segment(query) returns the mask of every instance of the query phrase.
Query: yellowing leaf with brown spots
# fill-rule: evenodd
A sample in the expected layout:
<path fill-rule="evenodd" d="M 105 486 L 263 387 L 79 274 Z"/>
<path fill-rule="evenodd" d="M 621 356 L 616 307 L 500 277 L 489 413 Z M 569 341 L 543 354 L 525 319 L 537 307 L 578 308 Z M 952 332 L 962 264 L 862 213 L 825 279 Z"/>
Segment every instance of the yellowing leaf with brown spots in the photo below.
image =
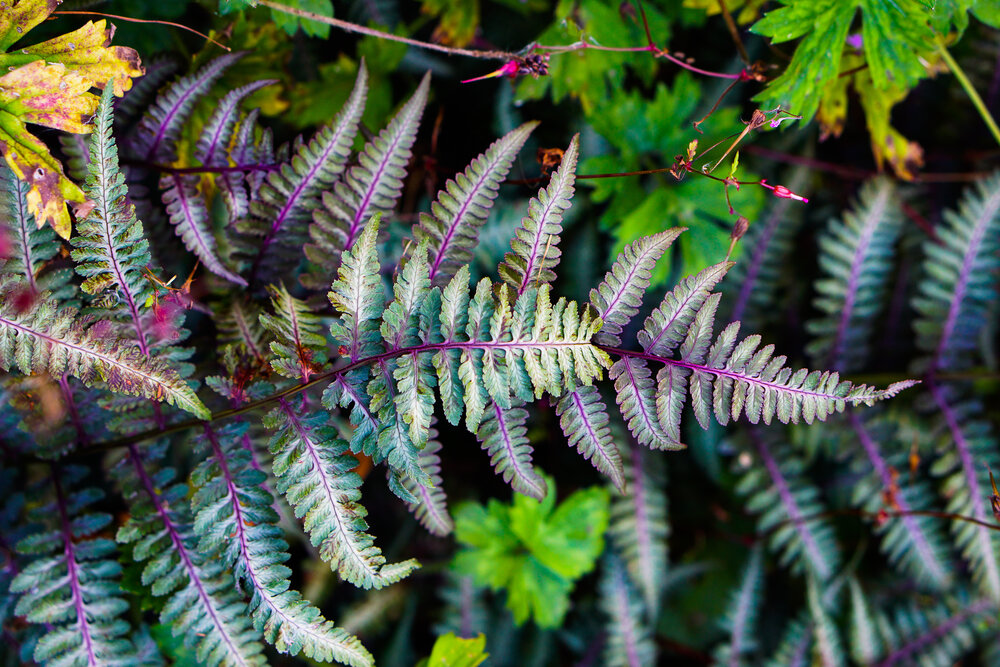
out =
<path fill-rule="evenodd" d="M 132 78 L 144 74 L 138 55 L 133 49 L 110 45 L 114 30 L 104 21 L 90 22 L 71 32 L 32 46 L 23 46 L 6 53 L 13 46 L 20 43 L 26 33 L 50 16 L 62 0 L 0 0 L 0 52 L 0 105 L 0 152 L 17 177 L 29 184 L 28 205 L 39 226 L 49 223 L 64 239 L 70 236 L 71 223 L 67 204 L 71 202 L 86 210 L 88 204 L 81 189 L 64 175 L 62 166 L 50 153 L 45 145 L 29 132 L 27 125 L 32 124 L 75 133 L 90 133 L 90 118 L 98 106 L 98 97 L 88 91 L 112 83 L 115 95 L 120 96 L 132 87 Z"/>

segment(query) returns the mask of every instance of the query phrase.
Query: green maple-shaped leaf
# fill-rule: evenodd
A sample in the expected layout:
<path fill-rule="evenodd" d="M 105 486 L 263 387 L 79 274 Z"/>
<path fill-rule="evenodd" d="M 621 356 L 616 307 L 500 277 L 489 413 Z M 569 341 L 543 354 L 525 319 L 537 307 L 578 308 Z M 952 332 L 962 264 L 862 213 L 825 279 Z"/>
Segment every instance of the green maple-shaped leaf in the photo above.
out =
<path fill-rule="evenodd" d="M 555 484 L 551 478 L 546 478 L 549 491 L 541 502 L 515 492 L 513 503 L 509 506 L 492 499 L 486 508 L 474 502 L 460 505 L 455 514 L 455 532 L 457 540 L 466 547 L 455 557 L 454 566 L 458 571 L 473 577 L 478 584 L 507 592 L 507 604 L 519 624 L 532 617 L 540 627 L 555 627 L 560 625 L 568 607 L 570 593 L 576 580 L 592 570 L 604 547 L 603 536 L 608 523 L 609 492 L 604 488 L 594 487 L 578 491 L 556 506 Z"/>
<path fill-rule="evenodd" d="M 488 658 L 489 654 L 485 652 L 486 642 L 485 636 L 481 634 L 474 638 L 461 638 L 452 633 L 448 633 L 437 638 L 433 647 L 430 657 L 419 662 L 416 667 L 477 667 Z"/>
<path fill-rule="evenodd" d="M 118 97 L 131 88 L 132 78 L 143 75 L 138 54 L 131 48 L 110 46 L 112 31 L 104 20 L 88 23 L 74 31 L 35 45 L 19 48 L 7 53 L 30 30 L 50 16 L 62 0 L 22 0 L 0 11 L 0 72 L 6 72 L 0 79 L 0 152 L 17 177 L 29 184 L 28 206 L 40 227 L 49 221 L 60 236 L 68 238 L 71 230 L 67 202 L 82 204 L 85 200 L 82 190 L 65 176 L 61 164 L 51 154 L 45 144 L 28 131 L 26 124 L 34 124 L 75 133 L 90 133 L 89 119 L 97 109 L 98 97 L 89 92 L 92 87 L 103 88 L 110 80 Z"/>

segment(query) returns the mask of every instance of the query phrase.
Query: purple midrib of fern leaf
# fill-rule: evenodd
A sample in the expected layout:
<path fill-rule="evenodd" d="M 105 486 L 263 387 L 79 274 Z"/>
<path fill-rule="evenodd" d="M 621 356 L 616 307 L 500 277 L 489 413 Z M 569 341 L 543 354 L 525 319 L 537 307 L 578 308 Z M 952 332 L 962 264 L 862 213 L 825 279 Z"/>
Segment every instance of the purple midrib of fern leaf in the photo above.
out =
<path fill-rule="evenodd" d="M 337 531 L 340 535 L 349 536 L 351 532 L 344 522 L 341 515 L 342 509 L 336 498 L 337 490 L 332 488 L 308 428 L 302 423 L 295 411 L 284 397 L 278 401 L 281 408 L 298 439 L 307 453 L 313 470 L 312 474 L 320 483 L 324 495 L 337 524 Z M 371 567 L 362 554 L 358 552 L 354 540 L 344 538 L 343 543 L 347 545 L 356 564 L 374 579 L 379 579 L 379 572 Z"/>
<path fill-rule="evenodd" d="M 531 253 L 525 266 L 521 284 L 518 288 L 518 297 L 526 290 L 531 281 L 532 273 L 540 273 L 543 267 L 545 257 L 538 259 L 539 252 L 542 247 L 542 238 L 550 239 L 556 235 L 544 231 L 549 216 L 558 204 L 564 203 L 564 197 L 553 195 L 536 222 L 538 230 L 533 243 Z M 545 245 L 546 250 L 551 241 L 547 241 Z M 537 258 L 539 263 L 536 270 L 535 263 Z M 563 187 L 561 183 L 559 188 L 556 188 L 556 192 Z"/>
<path fill-rule="evenodd" d="M 587 433 L 587 437 L 594 446 L 594 457 L 600 455 L 601 459 L 612 469 L 611 458 L 602 445 L 598 433 L 594 430 L 586 410 L 586 406 L 583 402 L 579 393 L 575 391 L 570 393 L 573 403 L 574 408 L 580 416 Z"/>
<path fill-rule="evenodd" d="M 506 452 L 510 467 L 520 481 L 537 493 L 540 498 L 545 496 L 545 489 L 538 482 L 534 474 L 522 468 L 518 455 L 507 425 L 503 409 L 495 403 L 493 403 L 497 424 L 503 447 Z"/>
<path fill-rule="evenodd" d="M 630 448 L 630 454 L 633 469 L 632 492 L 639 557 L 638 561 L 643 571 L 643 578 L 649 589 L 648 597 L 655 597 L 658 592 L 655 588 L 655 574 L 652 568 L 655 566 L 655 559 L 652 554 L 652 531 L 646 503 L 646 489 L 643 465 L 643 451 L 633 442 Z"/>
<path fill-rule="evenodd" d="M 625 649 L 629 667 L 642 667 L 637 645 L 638 641 L 633 623 L 631 623 L 630 607 L 628 597 L 628 590 L 623 568 L 615 565 L 612 570 L 614 597 L 614 602 L 621 622 L 619 626 L 622 633 L 621 639 Z"/>
<path fill-rule="evenodd" d="M 629 382 L 636 395 L 636 405 L 639 410 L 645 425 L 654 436 L 658 434 L 661 428 L 656 415 L 652 415 L 647 412 L 645 404 L 641 397 L 641 391 L 632 370 L 631 363 L 631 359 L 627 357 L 623 357 L 622 361 L 628 374 Z"/>
<path fill-rule="evenodd" d="M 983 500 L 983 495 L 976 472 L 976 463 L 970 450 L 970 445 L 962 431 L 956 415 L 938 385 L 933 381 L 928 383 L 928 387 L 945 420 L 954 441 L 954 445 L 959 455 L 971 506 L 971 515 L 980 521 L 987 522 L 987 517 Z M 986 556 L 982 562 L 988 578 L 989 589 L 995 596 L 1000 594 L 1000 575 L 990 530 L 983 526 L 975 526 L 971 529 L 976 531 L 976 539 L 979 544 L 978 551 Z"/>
<path fill-rule="evenodd" d="M 88 664 L 96 667 L 101 664 L 96 654 L 92 632 L 87 616 L 86 606 L 83 595 L 76 557 L 73 531 L 68 514 L 67 502 L 60 482 L 58 478 L 59 470 L 53 466 L 53 484 L 55 488 L 59 517 L 67 569 L 67 579 L 69 580 L 72 602 L 87 658 Z"/>
<path fill-rule="evenodd" d="M 406 139 L 408 132 L 402 131 L 409 123 L 410 113 L 406 119 L 401 121 L 402 128 L 393 138 L 391 143 L 385 152 L 384 158 L 380 161 L 360 204 L 356 210 L 354 217 L 349 228 L 344 250 L 345 252 L 351 249 L 357 237 L 368 208 L 381 182 L 382 176 L 392 160 L 395 151 L 399 144 Z"/>
<path fill-rule="evenodd" d="M 837 370 L 844 370 L 842 357 L 846 343 L 846 335 L 853 313 L 859 287 L 859 282 L 862 270 L 868 260 L 867 253 L 876 229 L 881 221 L 888 202 L 889 193 L 887 188 L 882 188 L 871 209 L 867 213 L 857 246 L 852 257 L 849 278 L 845 290 L 843 307 L 840 314 L 835 337 L 828 356 L 828 365 Z"/>
<path fill-rule="evenodd" d="M 251 281 L 255 278 L 263 258 L 269 247 L 276 237 L 286 220 L 298 206 L 299 200 L 305 190 L 311 186 L 328 158 L 336 149 L 345 128 L 338 126 L 337 131 L 327 144 L 322 152 L 309 168 L 304 177 L 300 179 L 273 221 L 269 231 L 260 244 L 260 248 L 250 273 Z M 299 152 L 300 157 L 309 145 L 305 144 Z"/>
<path fill-rule="evenodd" d="M 930 573 L 934 580 L 940 582 L 945 581 L 947 577 L 917 518 L 909 513 L 911 509 L 901 493 L 897 493 L 895 499 L 899 511 L 902 515 L 901 519 L 906 527 L 908 536 L 913 542 L 919 555 L 919 560 Z M 885 489 L 893 488 L 895 483 L 889 467 L 880 452 L 877 444 L 872 439 L 864 424 L 854 410 L 848 410 L 848 419 Z"/>
<path fill-rule="evenodd" d="M 782 503 L 795 530 L 799 535 L 808 558 L 809 562 L 821 579 L 825 579 L 831 574 L 828 570 L 829 564 L 814 536 L 805 524 L 803 515 L 776 460 L 772 456 L 766 444 L 760 436 L 751 430 L 751 438 L 767 470 Z"/>
<path fill-rule="evenodd" d="M 733 618 L 732 639 L 730 646 L 729 667 L 737 667 L 742 664 L 740 657 L 743 650 L 743 636 L 751 629 L 747 627 L 754 597 L 750 578 L 758 575 L 748 573 L 747 585 L 742 586 L 739 591 L 737 608 Z M 757 568 L 756 563 L 752 561 L 749 568 Z M 755 554 L 752 558 L 756 558 Z"/>
<path fill-rule="evenodd" d="M 191 232 L 190 236 L 197 249 L 195 253 L 212 272 L 232 282 L 243 286 L 247 284 L 243 278 L 233 274 L 225 268 L 215 254 L 214 239 L 208 239 L 198 223 L 198 216 L 193 210 L 185 187 L 184 176 L 180 174 L 172 174 L 166 177 L 174 181 L 175 202 L 181 207 L 184 218 L 187 222 L 187 229 Z"/>
<path fill-rule="evenodd" d="M 154 160 L 168 128 L 173 122 L 175 117 L 179 114 L 186 103 L 193 95 L 200 94 L 201 89 L 239 58 L 243 57 L 243 52 L 235 52 L 221 56 L 204 68 L 202 77 L 184 90 L 177 101 L 170 106 L 159 125 L 145 157 L 146 160 Z"/>
<path fill-rule="evenodd" d="M 963 258 L 961 269 L 954 289 L 946 318 L 942 328 L 941 337 L 935 350 L 928 372 L 932 375 L 938 370 L 942 356 L 948 348 L 955 327 L 966 295 L 969 279 L 976 261 L 979 249 L 984 239 L 988 226 L 1000 207 L 1000 188 L 997 188 L 983 204 L 983 210 L 975 225 L 967 250 Z"/>
<path fill-rule="evenodd" d="M 255 561 L 247 531 L 248 521 L 243 518 L 243 509 L 239 499 L 239 491 L 217 437 L 211 426 L 206 424 L 204 429 L 212 448 L 213 453 L 225 480 L 234 515 L 234 526 L 245 568 L 246 575 L 250 578 L 253 590 L 257 592 L 267 601 L 269 610 L 282 619 L 283 623 L 293 626 L 298 634 L 308 634 L 316 643 L 327 644 L 328 639 L 308 625 L 304 626 L 295 619 L 287 615 L 282 607 L 274 602 L 274 597 L 267 586 L 259 580 L 259 574 L 254 567 Z"/>
<path fill-rule="evenodd" d="M 931 628 L 926 632 L 914 638 L 907 643 L 897 648 L 879 663 L 879 667 L 890 667 L 912 656 L 932 642 L 936 641 L 948 636 L 952 631 L 968 619 L 986 611 L 996 605 L 991 600 L 980 600 L 963 608 L 956 614 L 947 618 L 944 622 Z"/>
<path fill-rule="evenodd" d="M 169 510 L 164 506 L 153 481 L 149 476 L 142 461 L 136 445 L 128 445 L 130 457 L 137 475 L 143 488 L 150 500 L 156 513 L 160 518 L 188 575 L 189 580 L 194 587 L 213 624 L 218 630 L 228 648 L 229 655 L 239 661 L 239 664 L 246 664 L 226 626 L 218 614 L 214 602 L 202 583 L 182 537 L 170 514 Z"/>
<path fill-rule="evenodd" d="M 68 374 L 63 373 L 58 380 L 64 404 L 66 408 L 69 420 L 72 424 L 76 433 L 78 444 L 83 447 L 90 443 L 90 439 L 86 431 L 82 420 L 68 380 Z"/>
<path fill-rule="evenodd" d="M 495 166 L 495 164 L 489 168 L 484 169 L 471 190 L 470 196 L 466 197 L 459 210 L 452 218 L 451 222 L 442 240 L 441 245 L 430 267 L 430 278 L 432 282 L 445 259 L 447 252 L 450 248 L 452 239 L 464 218 L 468 209 L 476 195 L 483 186 Z"/>

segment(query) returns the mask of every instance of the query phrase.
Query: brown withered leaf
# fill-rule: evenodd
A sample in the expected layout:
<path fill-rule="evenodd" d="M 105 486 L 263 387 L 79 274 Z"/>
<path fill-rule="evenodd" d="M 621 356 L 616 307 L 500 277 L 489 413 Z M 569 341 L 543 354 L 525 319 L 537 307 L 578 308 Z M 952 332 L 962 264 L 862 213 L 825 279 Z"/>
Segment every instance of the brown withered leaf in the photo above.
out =
<path fill-rule="evenodd" d="M 131 88 L 132 78 L 144 74 L 138 55 L 133 49 L 110 45 L 114 30 L 102 20 L 88 23 L 76 30 L 35 45 L 0 54 L 0 107 L 0 149 L 6 162 L 20 179 L 29 184 L 28 205 L 39 227 L 49 223 L 61 237 L 68 238 L 72 229 L 67 204 L 86 207 L 85 196 L 81 189 L 66 177 L 61 164 L 52 156 L 47 147 L 28 130 L 27 124 L 34 124 L 74 133 L 90 133 L 90 117 L 96 111 L 99 98 L 88 91 L 95 87 L 101 89 L 110 81 L 118 97 Z M 0 50 L 6 51 L 55 10 L 62 0 L 21 0 L 10 5 L 9 0 L 0 14 Z"/>

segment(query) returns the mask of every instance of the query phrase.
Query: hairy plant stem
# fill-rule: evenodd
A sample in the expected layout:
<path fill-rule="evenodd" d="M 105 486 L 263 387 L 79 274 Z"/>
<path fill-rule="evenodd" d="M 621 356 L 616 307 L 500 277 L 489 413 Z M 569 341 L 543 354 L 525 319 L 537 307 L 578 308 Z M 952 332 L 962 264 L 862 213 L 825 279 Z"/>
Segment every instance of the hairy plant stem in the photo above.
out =
<path fill-rule="evenodd" d="M 1000 146 L 1000 128 L 992 117 L 985 104 L 961 68 L 939 38 L 936 42 L 937 51 L 953 73 L 968 96 L 982 119 L 986 124 L 995 140 Z"/>

